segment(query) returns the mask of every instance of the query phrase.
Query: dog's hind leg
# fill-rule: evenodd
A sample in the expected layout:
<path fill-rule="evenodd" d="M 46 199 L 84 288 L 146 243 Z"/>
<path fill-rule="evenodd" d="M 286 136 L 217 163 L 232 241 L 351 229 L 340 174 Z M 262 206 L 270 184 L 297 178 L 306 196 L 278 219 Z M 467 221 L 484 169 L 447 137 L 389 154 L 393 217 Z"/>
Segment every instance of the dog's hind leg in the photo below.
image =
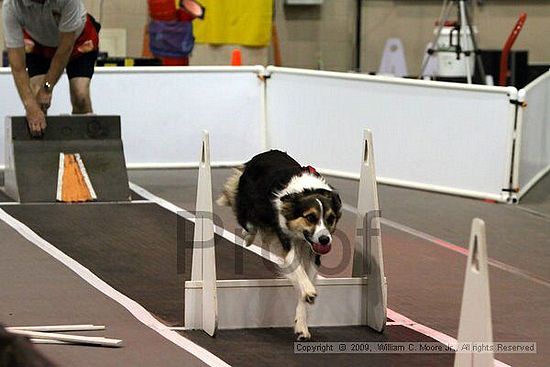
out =
<path fill-rule="evenodd" d="M 252 245 L 255 239 L 257 234 L 257 230 L 252 224 L 248 223 L 247 223 L 246 227 L 247 228 L 242 230 L 242 235 L 245 241 L 246 246 L 248 246 Z"/>
<path fill-rule="evenodd" d="M 244 169 L 244 167 L 239 167 L 233 170 L 233 175 L 229 177 L 226 181 L 224 185 L 222 195 L 215 202 L 220 206 L 230 206 L 235 208 L 235 203 L 238 191 L 239 183 L 241 177 Z"/>

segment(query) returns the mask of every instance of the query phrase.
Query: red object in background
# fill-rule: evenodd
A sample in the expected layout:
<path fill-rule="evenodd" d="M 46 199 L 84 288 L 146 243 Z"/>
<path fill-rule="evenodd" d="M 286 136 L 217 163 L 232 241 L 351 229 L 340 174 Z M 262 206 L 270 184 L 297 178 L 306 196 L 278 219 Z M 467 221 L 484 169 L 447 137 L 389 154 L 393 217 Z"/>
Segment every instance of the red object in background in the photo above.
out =
<path fill-rule="evenodd" d="M 148 0 L 149 14 L 152 19 L 164 21 L 177 20 L 177 11 L 174 0 Z"/>
<path fill-rule="evenodd" d="M 159 57 L 162 61 L 163 66 L 188 66 L 189 64 L 189 58 L 187 57 L 176 58 L 164 57 Z"/>
<path fill-rule="evenodd" d="M 147 0 L 148 2 L 149 14 L 150 18 L 156 21 L 167 22 L 171 21 L 190 22 L 197 18 L 204 18 L 205 8 L 194 0 L 179 0 L 179 9 L 174 0 Z M 161 57 L 154 55 L 161 59 L 163 66 L 189 66 L 189 57 Z M 144 36 L 143 54 L 151 53 L 150 48 L 149 31 L 147 26 Z"/>
<path fill-rule="evenodd" d="M 151 18 L 155 20 L 166 21 L 178 20 L 181 21 L 191 21 L 197 18 L 204 18 L 204 8 L 194 0 L 184 0 L 180 1 L 180 9 L 177 8 L 174 0 L 148 0 L 149 14 Z"/>
<path fill-rule="evenodd" d="M 241 66 L 242 64 L 242 59 L 241 50 L 237 48 L 234 48 L 231 55 L 231 66 Z"/>
<path fill-rule="evenodd" d="M 510 51 L 512 47 L 523 27 L 526 20 L 527 14 L 522 12 L 513 30 L 509 36 L 504 46 L 502 51 L 500 63 L 499 86 L 506 86 L 507 79 L 509 70 L 508 69 L 508 60 Z"/>
<path fill-rule="evenodd" d="M 82 32 L 77 39 L 74 44 L 71 56 L 71 60 L 86 53 L 100 49 L 99 48 L 99 43 L 98 28 L 95 27 L 97 23 L 91 15 L 87 15 L 86 23 Z M 48 59 L 52 59 L 57 51 L 57 47 L 50 47 L 41 45 L 36 41 L 24 30 L 23 33 L 25 44 L 25 51 L 28 53 L 33 53 L 38 54 Z"/>

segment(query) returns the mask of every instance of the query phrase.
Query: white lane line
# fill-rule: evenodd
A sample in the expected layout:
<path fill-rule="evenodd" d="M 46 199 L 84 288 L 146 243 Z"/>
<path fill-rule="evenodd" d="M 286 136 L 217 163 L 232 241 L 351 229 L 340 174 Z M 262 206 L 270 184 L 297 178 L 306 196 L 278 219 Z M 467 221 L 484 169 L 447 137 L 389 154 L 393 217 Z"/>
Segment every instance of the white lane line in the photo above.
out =
<path fill-rule="evenodd" d="M 388 317 L 393 320 L 390 326 L 394 326 L 401 325 L 440 342 L 446 345 L 457 345 L 457 340 L 445 334 L 430 328 L 414 321 L 388 308 L 387 311 Z M 175 213 L 187 213 L 186 215 L 192 216 L 192 214 L 185 210 L 151 193 L 145 189 L 135 184 L 131 183 L 130 184 L 131 189 L 143 197 L 155 202 L 167 209 Z M 225 229 L 219 228 L 227 235 L 226 239 L 238 245 L 237 243 L 233 242 L 231 238 L 240 238 Z M 499 361 L 495 360 L 495 366 L 498 367 L 511 367 L 510 366 Z M 349 210 L 345 207 L 354 208 L 344 203 L 344 209 Z M 267 251 L 260 249 L 263 253 L 261 256 Z M 242 244 L 245 241 L 241 239 L 240 240 Z M 244 248 L 250 249 L 252 246 Z M 269 260 L 269 257 L 264 257 Z M 357 211 L 355 208 L 355 214 Z"/>
<path fill-rule="evenodd" d="M 214 225 L 216 234 L 224 238 L 230 242 L 246 249 L 268 260 L 280 265 L 285 262 L 279 257 L 266 250 L 261 247 L 254 244 L 246 247 L 244 239 L 229 231 L 220 226 Z M 160 197 L 155 195 L 147 190 L 134 183 L 130 182 L 130 189 L 150 202 L 153 202 L 166 209 L 194 223 L 195 221 L 195 215 L 192 213 Z"/>
<path fill-rule="evenodd" d="M 416 237 L 420 238 L 434 244 L 460 254 L 468 257 L 468 250 L 464 248 L 433 236 L 410 227 L 398 223 L 382 217 L 379 221 L 383 224 Z M 529 280 L 543 286 L 550 288 L 550 282 L 536 275 L 497 260 L 490 258 L 488 260 L 488 264 L 499 269 Z M 357 215 L 357 209 L 351 205 L 343 203 L 343 209 Z"/>
<path fill-rule="evenodd" d="M 517 208 L 525 212 L 538 217 L 542 219 L 550 220 L 550 215 L 543 213 L 520 204 L 521 205 L 517 205 Z"/>
<path fill-rule="evenodd" d="M 4 210 L 0 209 L 0 219 L 29 241 L 66 266 L 80 277 L 98 290 L 117 302 L 130 312 L 135 318 L 159 334 L 178 346 L 184 349 L 208 365 L 214 367 L 228 367 L 229 365 L 218 357 L 204 348 L 198 345 L 174 331 L 170 330 L 163 324 L 154 317 L 144 308 L 138 303 L 118 291 L 110 286 L 85 267 L 73 259 L 39 236 L 24 224 L 8 214 Z"/>
<path fill-rule="evenodd" d="M 456 339 L 449 336 L 436 330 L 430 328 L 424 325 L 418 323 L 388 308 L 387 313 L 388 318 L 394 320 L 391 324 L 402 326 L 410 329 L 414 331 L 432 338 L 447 346 L 451 346 L 454 350 L 458 343 Z M 495 359 L 494 360 L 494 366 L 497 367 L 511 367 L 511 366 Z"/>

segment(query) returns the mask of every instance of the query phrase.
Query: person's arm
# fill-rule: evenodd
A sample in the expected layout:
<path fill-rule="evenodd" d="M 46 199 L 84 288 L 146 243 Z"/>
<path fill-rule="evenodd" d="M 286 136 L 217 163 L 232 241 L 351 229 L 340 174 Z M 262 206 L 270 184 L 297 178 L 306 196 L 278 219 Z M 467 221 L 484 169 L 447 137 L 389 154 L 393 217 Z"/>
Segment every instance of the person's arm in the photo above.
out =
<path fill-rule="evenodd" d="M 34 135 L 41 135 L 46 126 L 45 116 L 36 100 L 36 97 L 32 91 L 28 74 L 26 70 L 26 58 L 22 26 L 18 21 L 12 3 L 4 1 L 2 5 L 2 13 L 4 34 L 5 46 L 8 51 L 8 57 L 16 87 L 24 107 L 30 131 Z"/>
<path fill-rule="evenodd" d="M 36 98 L 42 109 L 45 111 L 50 107 L 52 96 L 52 88 L 57 83 L 69 61 L 77 37 L 75 32 L 60 32 L 59 44 L 55 54 L 51 62 L 50 67 L 44 78 L 44 85 L 47 81 L 52 87 L 48 90 L 42 86 L 39 90 Z"/>
<path fill-rule="evenodd" d="M 18 92 L 25 109 L 28 123 L 32 135 L 37 136 L 41 135 L 46 127 L 45 115 L 38 103 L 32 91 L 28 74 L 26 70 L 26 59 L 24 46 L 20 48 L 8 48 L 8 57 L 14 81 Z"/>

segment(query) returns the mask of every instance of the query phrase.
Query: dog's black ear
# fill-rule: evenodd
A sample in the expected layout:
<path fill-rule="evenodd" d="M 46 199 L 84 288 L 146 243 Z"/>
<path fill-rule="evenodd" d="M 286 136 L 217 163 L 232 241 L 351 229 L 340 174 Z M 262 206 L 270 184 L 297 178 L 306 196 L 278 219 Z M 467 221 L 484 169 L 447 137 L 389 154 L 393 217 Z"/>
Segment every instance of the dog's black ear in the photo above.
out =
<path fill-rule="evenodd" d="M 288 194 L 280 197 L 281 202 L 286 203 L 294 202 L 297 200 L 298 196 L 296 193 L 291 193 L 293 194 Z"/>
<path fill-rule="evenodd" d="M 338 212 L 340 212 L 342 208 L 342 202 L 340 197 L 338 193 L 334 191 L 331 192 L 332 200 L 332 204 L 334 209 Z"/>

